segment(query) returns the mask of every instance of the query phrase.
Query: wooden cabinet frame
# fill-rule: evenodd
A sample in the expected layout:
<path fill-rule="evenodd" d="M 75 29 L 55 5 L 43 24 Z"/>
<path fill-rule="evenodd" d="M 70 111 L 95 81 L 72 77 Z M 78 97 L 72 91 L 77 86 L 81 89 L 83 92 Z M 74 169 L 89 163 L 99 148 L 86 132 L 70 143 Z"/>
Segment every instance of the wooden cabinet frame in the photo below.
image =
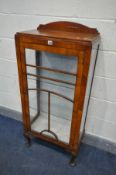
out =
<path fill-rule="evenodd" d="M 16 33 L 15 37 L 16 45 L 16 49 L 18 69 L 19 76 L 20 88 L 22 107 L 23 118 L 24 130 L 24 134 L 29 143 L 31 137 L 34 136 L 47 141 L 58 145 L 64 148 L 72 154 L 73 156 L 71 163 L 74 164 L 74 159 L 77 153 L 82 133 L 80 133 L 80 129 L 83 111 L 84 102 L 87 84 L 88 75 L 90 66 L 92 49 L 98 50 L 99 40 L 99 34 L 97 30 L 85 26 L 77 23 L 67 22 L 55 22 L 44 25 L 40 25 L 36 30 Z M 70 136 L 70 140 L 69 144 L 64 143 L 56 139 L 45 136 L 37 132 L 31 130 L 31 123 L 29 115 L 29 105 L 28 88 L 27 81 L 26 62 L 25 49 L 30 49 L 42 51 L 46 51 L 52 53 L 56 53 L 66 55 L 76 56 L 78 59 L 77 65 L 76 79 L 74 96 L 73 103 L 73 111 L 72 116 Z M 93 72 L 94 75 L 94 69 Z M 84 126 L 83 129 L 84 132 Z M 92 83 L 92 78 L 91 81 Z"/>

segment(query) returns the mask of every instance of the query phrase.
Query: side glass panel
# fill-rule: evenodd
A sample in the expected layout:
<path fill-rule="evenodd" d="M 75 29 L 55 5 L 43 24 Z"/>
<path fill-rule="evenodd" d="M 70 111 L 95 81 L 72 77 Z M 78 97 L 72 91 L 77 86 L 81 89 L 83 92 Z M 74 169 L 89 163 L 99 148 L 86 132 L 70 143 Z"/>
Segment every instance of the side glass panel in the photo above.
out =
<path fill-rule="evenodd" d="M 66 56 L 58 54 L 52 54 L 47 52 L 43 52 L 35 51 L 30 49 L 26 49 L 26 65 L 27 73 L 28 87 L 29 101 L 29 105 L 31 125 L 31 129 L 34 131 L 41 133 L 43 135 L 54 138 L 55 139 L 61 141 L 65 143 L 69 143 L 72 115 L 73 107 L 74 93 L 76 78 L 77 63 L 78 59 L 76 57 L 72 56 Z"/>

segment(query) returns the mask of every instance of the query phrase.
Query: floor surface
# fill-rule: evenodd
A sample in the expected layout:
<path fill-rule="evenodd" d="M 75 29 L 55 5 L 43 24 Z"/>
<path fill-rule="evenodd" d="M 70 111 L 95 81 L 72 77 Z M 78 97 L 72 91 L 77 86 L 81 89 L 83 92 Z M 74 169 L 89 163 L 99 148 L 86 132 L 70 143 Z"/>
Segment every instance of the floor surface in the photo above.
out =
<path fill-rule="evenodd" d="M 61 149 L 57 148 L 57 147 L 41 141 L 37 141 L 36 139 L 33 139 L 31 147 L 27 147 L 25 144 L 25 139 L 24 141 L 23 134 L 22 123 L 18 121 L 2 116 L 0 116 L 0 175 L 116 175 L 116 155 L 109 153 L 91 146 L 84 144 L 81 145 L 80 151 L 77 160 L 77 165 L 74 167 L 70 167 L 68 163 L 70 155 Z"/>

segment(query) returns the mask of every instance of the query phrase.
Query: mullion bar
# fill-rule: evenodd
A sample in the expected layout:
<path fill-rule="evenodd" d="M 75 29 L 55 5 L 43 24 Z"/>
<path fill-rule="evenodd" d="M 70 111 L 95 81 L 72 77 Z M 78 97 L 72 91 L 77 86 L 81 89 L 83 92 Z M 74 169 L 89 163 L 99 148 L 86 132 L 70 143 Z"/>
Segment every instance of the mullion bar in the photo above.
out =
<path fill-rule="evenodd" d="M 50 95 L 51 95 L 49 91 L 48 94 L 48 131 L 50 131 L 50 109 L 51 105 L 50 100 Z"/>
<path fill-rule="evenodd" d="M 70 82 L 56 79 L 52 78 L 49 78 L 45 76 L 37 75 L 29 73 L 26 73 L 27 75 L 36 77 L 42 79 L 44 79 L 57 82 L 60 83 L 62 83 L 70 85 L 75 86 L 75 83 Z"/>
<path fill-rule="evenodd" d="M 32 65 L 28 64 L 26 64 L 26 66 L 36 68 L 41 70 L 45 70 L 53 72 L 65 74 L 75 76 L 77 75 L 74 73 L 69 72 L 61 70 L 53 69 L 47 67 L 39 66 Z"/>

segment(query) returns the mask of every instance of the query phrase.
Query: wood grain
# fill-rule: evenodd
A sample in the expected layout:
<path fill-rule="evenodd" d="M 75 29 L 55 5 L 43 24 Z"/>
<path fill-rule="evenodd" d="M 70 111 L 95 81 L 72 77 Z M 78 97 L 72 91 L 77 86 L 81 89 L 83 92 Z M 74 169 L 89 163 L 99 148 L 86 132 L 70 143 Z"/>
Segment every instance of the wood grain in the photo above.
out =
<path fill-rule="evenodd" d="M 91 60 L 91 56 L 92 48 L 94 44 L 99 43 L 100 35 L 96 28 L 94 29 L 77 23 L 62 21 L 57 22 L 49 23 L 45 25 L 39 25 L 37 30 L 28 31 L 24 32 L 18 32 L 16 35 L 16 43 L 17 59 L 19 74 L 20 88 L 22 105 L 23 113 L 23 118 L 25 135 L 29 137 L 34 136 L 39 138 L 56 144 L 66 149 L 74 155 L 76 155 L 79 147 L 80 141 L 80 127 L 82 118 L 83 110 L 85 95 L 87 84 L 88 73 Z M 74 102 L 72 116 L 70 135 L 70 140 L 68 144 L 62 143 L 61 141 L 50 138 L 46 135 L 42 135 L 38 132 L 31 131 L 30 121 L 28 93 L 27 79 L 27 75 L 33 75 L 26 72 L 26 66 L 30 66 L 39 69 L 43 69 L 49 71 L 53 71 L 57 73 L 62 73 L 71 75 L 71 73 L 64 71 L 59 68 L 58 70 L 50 69 L 46 67 L 42 67 L 41 65 L 37 67 L 32 65 L 28 65 L 25 60 L 25 50 L 26 48 L 60 54 L 73 56 L 77 56 L 77 73 L 75 74 L 72 73 L 73 76 L 76 76 L 76 82 L 75 87 L 74 98 Z M 48 125 L 48 129 L 50 129 L 50 95 L 49 93 L 48 106 L 48 112 L 49 116 Z M 40 78 L 47 78 L 40 75 L 34 75 Z M 59 81 L 54 79 L 50 78 L 50 81 Z M 65 80 L 60 83 L 67 83 Z M 38 90 L 33 88 L 32 88 L 29 90 Z M 52 41 L 50 45 L 48 41 Z M 66 101 L 69 98 L 65 97 Z M 54 92 L 56 95 L 58 94 Z M 44 91 L 48 92 L 47 90 Z"/>

